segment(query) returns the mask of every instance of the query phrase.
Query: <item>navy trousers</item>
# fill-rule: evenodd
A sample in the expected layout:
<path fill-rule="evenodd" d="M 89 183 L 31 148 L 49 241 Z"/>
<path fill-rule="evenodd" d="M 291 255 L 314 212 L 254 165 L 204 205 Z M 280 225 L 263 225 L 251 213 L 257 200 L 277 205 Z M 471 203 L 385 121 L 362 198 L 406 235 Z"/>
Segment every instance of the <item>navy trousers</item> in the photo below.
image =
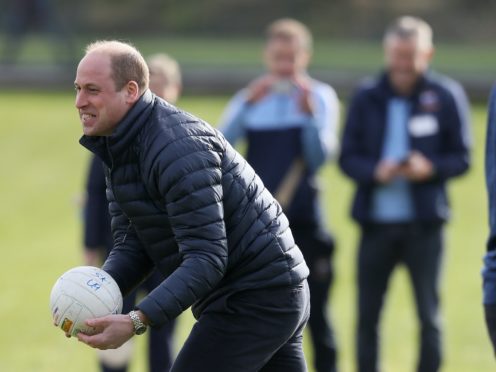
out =
<path fill-rule="evenodd" d="M 485 304 L 484 306 L 485 318 L 486 324 L 490 339 L 492 343 L 495 354 L 496 356 L 496 304 Z"/>
<path fill-rule="evenodd" d="M 257 371 L 286 372 L 302 372 L 307 370 L 302 345 L 303 331 L 309 316 L 310 306 L 308 285 L 306 281 L 295 287 L 249 290 L 241 292 L 216 300 L 205 309 L 196 323 L 176 359 L 171 371 L 176 372 L 234 372 L 253 372 Z"/>
<path fill-rule="evenodd" d="M 333 236 L 319 228 L 307 227 L 301 227 L 297 225 L 292 225 L 291 229 L 293 233 L 295 241 L 300 248 L 304 256 L 306 262 L 310 270 L 310 274 L 308 281 L 311 297 L 311 305 L 310 316 L 308 324 L 313 347 L 314 362 L 315 372 L 337 372 L 337 346 L 331 321 L 329 316 L 330 312 L 329 297 L 334 277 L 333 264 L 333 260 L 335 248 L 335 241 Z"/>
<path fill-rule="evenodd" d="M 379 371 L 378 351 L 379 345 L 378 324 L 390 276 L 397 264 L 401 263 L 405 265 L 409 273 L 415 298 L 417 314 L 420 324 L 420 346 L 417 369 L 420 372 L 433 372 L 439 370 L 442 356 L 441 347 L 441 332 L 439 308 L 439 296 L 440 274 L 443 250 L 442 225 L 438 224 L 431 224 L 427 225 L 415 223 L 411 224 L 371 224 L 362 227 L 362 233 L 358 256 L 358 314 L 357 347 L 358 371 L 363 372 L 374 372 Z"/>

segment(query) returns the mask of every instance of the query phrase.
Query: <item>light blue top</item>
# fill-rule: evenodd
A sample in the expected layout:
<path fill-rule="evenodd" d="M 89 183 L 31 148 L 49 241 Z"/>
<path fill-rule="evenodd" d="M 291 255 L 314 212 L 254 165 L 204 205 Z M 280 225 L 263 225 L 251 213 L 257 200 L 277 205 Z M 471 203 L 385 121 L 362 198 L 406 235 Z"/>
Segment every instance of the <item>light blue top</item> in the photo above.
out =
<path fill-rule="evenodd" d="M 388 184 L 379 186 L 375 188 L 372 199 L 372 219 L 376 222 L 386 223 L 407 222 L 414 219 L 414 211 L 409 182 L 405 179 L 400 177 L 396 177 Z M 408 132 L 408 124 L 410 113 L 410 105 L 406 99 L 394 98 L 389 101 L 388 108 L 385 135 L 382 152 L 382 159 L 397 163 L 406 159 L 410 151 L 409 137 Z"/>

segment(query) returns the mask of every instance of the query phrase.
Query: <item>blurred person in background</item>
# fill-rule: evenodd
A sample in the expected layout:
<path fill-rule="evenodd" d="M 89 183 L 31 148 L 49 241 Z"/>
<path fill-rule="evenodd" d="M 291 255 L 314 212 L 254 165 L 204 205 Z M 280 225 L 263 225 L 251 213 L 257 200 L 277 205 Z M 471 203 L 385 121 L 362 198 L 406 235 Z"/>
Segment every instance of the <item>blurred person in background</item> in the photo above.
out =
<path fill-rule="evenodd" d="M 87 265 L 100 267 L 110 252 L 113 246 L 113 240 L 111 232 L 111 222 L 106 194 L 106 186 L 103 165 L 98 157 L 92 156 L 87 180 L 86 193 L 86 204 L 84 210 L 84 245 L 85 261 Z M 147 62 L 150 73 L 150 90 L 170 103 L 175 104 L 180 94 L 182 85 L 180 68 L 176 61 L 164 53 L 160 53 L 148 57 Z M 152 329 L 149 334 L 148 361 L 150 372 L 164 372 L 169 371 L 173 361 L 173 332 L 176 321 L 171 321 L 159 329 Z M 102 372 L 126 372 L 132 356 L 133 348 L 131 339 L 118 349 L 100 350 L 98 352 Z M 155 269 L 151 276 L 139 287 L 130 294 L 124 298 L 123 313 L 127 313 L 133 309 L 136 302 L 136 297 L 144 292 L 149 293 L 162 282 L 165 278 Z"/>
<path fill-rule="evenodd" d="M 488 108 L 488 114 L 486 140 L 485 165 L 486 188 L 487 188 L 489 207 L 489 223 L 490 231 L 487 243 L 487 251 L 484 258 L 484 264 L 482 273 L 483 279 L 483 302 L 485 313 L 486 324 L 493 347 L 494 352 L 496 353 L 496 86 L 494 86 L 490 98 Z"/>
<path fill-rule="evenodd" d="M 291 19 L 281 19 L 269 24 L 264 54 L 267 73 L 255 80 L 235 95 L 229 103 L 221 119 L 220 128 L 228 141 L 234 144 L 240 140 L 246 140 L 248 161 L 281 205 L 290 222 L 290 226 L 296 242 L 302 251 L 310 271 L 308 280 L 311 296 L 311 310 L 308 324 L 313 344 L 315 369 L 319 372 L 337 371 L 335 339 L 328 315 L 328 299 L 333 277 L 332 262 L 335 245 L 333 237 L 326 229 L 319 203 L 319 191 L 316 186 L 315 176 L 327 159 L 336 152 L 337 142 L 336 133 L 340 109 L 337 95 L 332 87 L 309 76 L 307 70 L 312 54 L 312 36 L 307 27 L 298 21 Z"/>
<path fill-rule="evenodd" d="M 2 5 L 2 13 L 5 34 L 5 38 L 0 61 L 7 64 L 12 64 L 18 61 L 21 49 L 22 43 L 30 31 L 35 31 L 40 34 L 50 37 L 53 45 L 53 54 L 54 58 L 57 62 L 64 63 L 72 62 L 75 55 L 74 47 L 72 39 L 67 30 L 64 26 L 57 8 L 52 0 L 0 0 L 0 5 Z"/>
<path fill-rule="evenodd" d="M 411 280 L 420 327 L 419 338 L 420 347 L 417 368 L 419 372 L 439 371 L 442 361 L 442 338 L 439 295 L 444 246 L 444 224 L 450 216 L 446 186 L 447 181 L 466 172 L 469 167 L 470 130 L 469 125 L 469 105 L 463 89 L 457 82 L 428 70 L 434 52 L 431 27 L 421 19 L 410 17 L 400 17 L 386 30 L 383 42 L 386 69 L 376 79 L 367 81 L 353 95 L 346 119 L 339 162 L 342 169 L 357 185 L 352 211 L 353 218 L 360 224 L 361 236 L 358 252 L 357 364 L 360 372 L 379 370 L 379 320 L 390 277 L 395 267 L 400 263 L 406 266 Z"/>

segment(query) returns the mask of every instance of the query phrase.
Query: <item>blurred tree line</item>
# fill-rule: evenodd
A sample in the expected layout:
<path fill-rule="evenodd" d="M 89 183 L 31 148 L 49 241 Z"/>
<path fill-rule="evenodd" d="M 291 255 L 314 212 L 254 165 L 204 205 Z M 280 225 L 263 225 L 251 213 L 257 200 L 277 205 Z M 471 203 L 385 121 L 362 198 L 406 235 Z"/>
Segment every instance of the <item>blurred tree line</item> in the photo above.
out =
<path fill-rule="evenodd" d="M 496 0 L 313 0 L 210 0 L 206 1 L 190 0 L 87 0 L 83 2 L 72 0 L 53 0 L 60 15 L 74 32 L 89 33 L 119 33 L 146 34 L 159 32 L 174 35 L 192 35 L 234 37 L 259 37 L 269 22 L 280 17 L 294 17 L 308 24 L 317 37 L 361 38 L 376 38 L 381 35 L 385 26 L 396 16 L 406 14 L 416 15 L 424 18 L 434 26 L 436 38 L 449 41 L 491 40 L 496 33 L 496 25 L 494 18 L 496 7 Z"/>
<path fill-rule="evenodd" d="M 207 0 L 87 0 L 83 2 L 74 0 L 0 0 L 0 86 L 66 86 L 72 84 L 74 66 L 82 52 L 82 45 L 94 38 L 108 38 L 152 40 L 166 38 L 179 40 L 175 46 L 168 45 L 184 67 L 185 82 L 191 91 L 204 92 L 220 91 L 229 93 L 244 85 L 257 74 L 259 66 L 249 62 L 243 51 L 262 39 L 267 25 L 275 19 L 283 17 L 295 18 L 307 24 L 319 43 L 336 42 L 341 46 L 350 45 L 341 60 L 334 54 L 322 58 L 326 61 L 313 71 L 317 78 L 331 83 L 342 91 L 347 91 L 368 71 L 381 63 L 380 49 L 362 53 L 364 45 L 371 41 L 375 44 L 382 36 L 385 26 L 398 16 L 408 14 L 422 17 L 434 26 L 435 41 L 445 42 L 444 59 L 435 59 L 444 63 L 465 85 L 473 97 L 485 97 L 494 76 L 494 56 L 493 37 L 496 33 L 496 23 L 493 19 L 496 9 L 496 0 Z M 224 53 L 238 43 L 237 39 L 244 38 L 245 45 L 233 52 L 237 57 L 228 70 L 215 52 L 209 56 L 195 49 L 207 39 L 205 45 L 212 41 L 228 42 L 216 47 Z M 43 68 L 43 63 L 54 68 L 41 74 L 37 68 Z M 24 65 L 26 69 L 17 71 L 10 68 Z M 456 47 L 462 44 L 468 48 L 461 51 Z M 257 57 L 250 50 L 251 62 Z M 357 62 L 350 67 L 350 58 Z M 446 48 L 451 41 L 454 49 Z"/>

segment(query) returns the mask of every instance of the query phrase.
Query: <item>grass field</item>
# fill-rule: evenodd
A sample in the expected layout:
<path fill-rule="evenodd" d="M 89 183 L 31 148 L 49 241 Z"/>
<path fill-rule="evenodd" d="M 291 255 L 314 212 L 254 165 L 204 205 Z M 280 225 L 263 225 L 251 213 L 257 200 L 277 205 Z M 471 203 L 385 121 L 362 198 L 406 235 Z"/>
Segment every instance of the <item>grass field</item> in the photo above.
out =
<path fill-rule="evenodd" d="M 94 351 L 73 339 L 67 340 L 61 331 L 52 326 L 48 304 L 49 291 L 56 278 L 67 269 L 82 263 L 80 210 L 78 200 L 82 192 L 88 154 L 77 142 L 81 132 L 73 102 L 74 98 L 70 93 L 0 92 L 2 119 L 0 126 L 0 199 L 0 246 L 2 253 L 0 276 L 0 318 L 3 324 L 0 339 L 0 371 L 13 372 L 22 371 L 50 372 L 57 371 L 86 372 L 97 369 Z M 484 326 L 481 306 L 480 269 L 487 231 L 485 191 L 483 185 L 483 154 L 485 107 L 474 106 L 474 146 L 473 167 L 470 174 L 452 183 L 450 188 L 454 212 L 452 222 L 448 225 L 442 302 L 444 318 L 445 372 L 477 372 L 494 371 L 496 366 Z M 354 265 L 357 230 L 347 215 L 353 187 L 332 163 L 324 169 L 320 178 L 323 189 L 325 208 L 339 243 L 336 261 L 337 277 L 332 297 L 332 315 L 339 342 L 341 372 L 354 371 L 353 354 L 354 306 L 355 302 Z M 393 277 L 382 324 L 382 357 L 385 372 L 413 372 L 416 356 L 416 323 L 411 294 L 404 270 L 399 269 Z M 226 97 L 185 97 L 178 104 L 215 125 L 226 101 Z M 181 317 L 177 337 L 177 347 L 181 345 L 193 321 L 189 311 Z M 138 346 L 131 372 L 144 371 L 144 338 L 138 340 Z M 306 344 L 308 356 L 312 352 Z"/>
<path fill-rule="evenodd" d="M 157 34 L 144 36 L 128 35 L 100 35 L 96 36 L 78 35 L 73 41 L 76 55 L 74 58 L 79 59 L 86 44 L 96 39 L 116 38 L 134 43 L 145 56 L 162 50 L 169 53 L 179 61 L 181 66 L 190 67 L 206 66 L 216 68 L 263 67 L 261 62 L 263 43 L 261 31 L 260 38 L 242 39 L 226 36 L 222 38 L 184 37 Z M 380 36 L 368 39 L 328 39 L 316 38 L 313 56 L 312 68 L 349 72 L 351 71 L 368 72 L 374 71 L 381 66 L 383 60 Z M 447 73 L 487 77 L 491 80 L 495 75 L 496 46 L 492 43 L 458 43 L 440 42 L 436 41 L 436 53 L 433 62 L 434 67 Z M 53 54 L 62 52 L 48 38 L 37 35 L 28 35 L 22 42 L 19 59 L 20 63 L 35 64 L 55 62 Z M 0 35 L 0 43 L 5 35 Z"/>

